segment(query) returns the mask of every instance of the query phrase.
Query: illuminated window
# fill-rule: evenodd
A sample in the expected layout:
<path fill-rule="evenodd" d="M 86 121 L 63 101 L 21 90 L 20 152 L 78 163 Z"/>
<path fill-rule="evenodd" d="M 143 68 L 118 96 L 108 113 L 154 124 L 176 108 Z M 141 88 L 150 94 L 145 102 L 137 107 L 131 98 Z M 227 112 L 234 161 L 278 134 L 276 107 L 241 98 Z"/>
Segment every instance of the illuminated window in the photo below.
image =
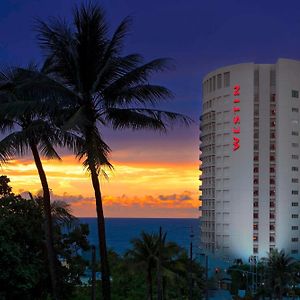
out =
<path fill-rule="evenodd" d="M 295 98 L 299 98 L 299 91 L 297 90 L 292 90 L 292 97 Z"/>
<path fill-rule="evenodd" d="M 230 72 L 226 72 L 225 74 L 224 72 L 224 87 L 229 87 L 230 85 Z"/>
<path fill-rule="evenodd" d="M 258 230 L 258 228 L 259 228 L 257 223 L 255 224 L 253 224 L 253 230 Z"/>
<path fill-rule="evenodd" d="M 258 241 L 258 236 L 254 235 L 256 236 L 253 236 L 253 241 Z"/>

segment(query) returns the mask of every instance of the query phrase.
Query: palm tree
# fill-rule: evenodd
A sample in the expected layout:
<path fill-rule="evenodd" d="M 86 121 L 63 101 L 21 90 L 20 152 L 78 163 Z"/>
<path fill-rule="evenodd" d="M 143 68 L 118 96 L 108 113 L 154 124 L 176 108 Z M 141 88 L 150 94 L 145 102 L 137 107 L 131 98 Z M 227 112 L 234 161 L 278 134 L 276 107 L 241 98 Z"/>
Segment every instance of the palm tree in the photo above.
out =
<path fill-rule="evenodd" d="M 267 275 L 268 285 L 273 295 L 273 291 L 276 299 L 282 299 L 283 293 L 284 293 L 284 289 L 293 279 L 293 274 L 295 263 L 294 259 L 286 254 L 283 250 L 279 251 L 275 249 L 268 253 L 267 262 Z"/>
<path fill-rule="evenodd" d="M 153 300 L 153 271 L 157 265 L 157 261 L 159 254 L 159 236 L 156 234 L 151 234 L 142 232 L 140 238 L 132 239 L 131 243 L 133 247 L 131 250 L 128 250 L 125 256 L 132 260 L 136 265 L 141 267 L 145 269 L 146 271 L 147 296 L 147 300 Z"/>
<path fill-rule="evenodd" d="M 84 151 L 76 154 L 84 163 L 91 176 L 93 188 L 95 193 L 101 266 L 103 300 L 110 300 L 110 276 L 107 255 L 105 225 L 100 185 L 98 176 L 103 165 L 108 163 L 107 157 L 111 150 L 103 141 L 100 130 L 101 126 L 111 126 L 115 129 L 130 128 L 134 130 L 141 129 L 150 129 L 164 131 L 175 119 L 189 125 L 190 119 L 179 114 L 158 110 L 153 107 L 156 103 L 171 96 L 171 92 L 162 86 L 150 84 L 148 79 L 152 73 L 165 70 L 169 65 L 169 59 L 157 59 L 144 64 L 141 55 L 134 54 L 123 56 L 122 49 L 130 21 L 129 17 L 124 19 L 110 38 L 108 31 L 108 27 L 103 9 L 92 3 L 75 8 L 71 25 L 64 20 L 54 19 L 48 22 L 39 21 L 37 27 L 40 44 L 47 57 L 48 65 L 48 73 L 74 94 L 72 104 L 68 103 L 66 107 L 70 115 L 64 127 L 75 132 L 85 140 Z"/>
<path fill-rule="evenodd" d="M 50 193 L 48 182 L 42 163 L 41 156 L 50 159 L 60 159 L 60 158 L 54 147 L 57 146 L 65 146 L 79 148 L 80 144 L 78 139 L 69 133 L 65 133 L 58 129 L 50 119 L 49 112 L 57 107 L 54 103 L 54 90 L 59 89 L 59 85 L 56 86 L 54 81 L 48 78 L 37 70 L 33 65 L 27 69 L 15 68 L 1 72 L 0 77 L 0 132 L 8 135 L 0 141 L 0 164 L 5 163 L 17 156 L 24 156 L 31 150 L 38 172 L 43 190 L 43 207 L 45 223 L 45 236 L 51 282 L 52 295 L 54 299 L 59 299 L 59 295 L 56 271 L 56 257 L 53 244 L 53 233 L 51 212 Z"/>

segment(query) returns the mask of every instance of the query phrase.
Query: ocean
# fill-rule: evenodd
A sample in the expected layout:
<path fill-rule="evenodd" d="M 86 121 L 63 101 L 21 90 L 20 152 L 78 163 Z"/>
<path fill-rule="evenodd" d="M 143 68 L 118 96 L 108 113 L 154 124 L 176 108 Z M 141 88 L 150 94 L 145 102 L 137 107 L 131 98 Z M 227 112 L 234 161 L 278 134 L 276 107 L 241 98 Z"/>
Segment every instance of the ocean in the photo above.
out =
<path fill-rule="evenodd" d="M 138 237 L 142 231 L 153 233 L 158 233 L 161 225 L 163 232 L 167 232 L 167 240 L 172 241 L 177 243 L 188 251 L 189 249 L 191 240 L 193 241 L 193 248 L 196 249 L 199 242 L 200 234 L 199 223 L 199 219 L 180 219 L 156 218 L 158 219 L 150 218 L 106 218 L 106 228 L 107 244 L 108 248 L 113 250 L 122 255 L 131 247 L 130 241 L 134 238 Z M 85 223 L 89 225 L 90 233 L 88 237 L 90 243 L 98 248 L 97 227 L 96 218 L 80 218 L 80 223 Z M 191 234 L 194 236 L 191 238 Z"/>

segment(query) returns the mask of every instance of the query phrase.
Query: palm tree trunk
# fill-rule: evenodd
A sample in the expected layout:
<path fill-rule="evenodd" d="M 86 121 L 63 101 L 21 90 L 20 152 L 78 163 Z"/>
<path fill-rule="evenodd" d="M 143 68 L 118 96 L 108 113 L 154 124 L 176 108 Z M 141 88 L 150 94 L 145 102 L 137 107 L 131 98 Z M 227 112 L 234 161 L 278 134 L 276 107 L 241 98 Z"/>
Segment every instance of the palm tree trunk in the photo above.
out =
<path fill-rule="evenodd" d="M 53 232 L 51 211 L 50 192 L 46 176 L 42 164 L 37 147 L 34 143 L 30 143 L 30 146 L 38 172 L 42 186 L 43 190 L 43 203 L 44 219 L 45 233 L 47 253 L 49 266 L 50 277 L 52 293 L 53 300 L 58 300 L 59 298 L 56 273 L 56 258 L 54 249 Z"/>
<path fill-rule="evenodd" d="M 97 219 L 98 233 L 101 267 L 102 291 L 103 300 L 111 300 L 110 275 L 107 251 L 106 241 L 105 222 L 103 210 L 102 197 L 101 193 L 99 180 L 97 172 L 95 167 L 92 163 L 89 166 L 91 173 L 92 182 L 95 194 L 96 203 Z"/>
<path fill-rule="evenodd" d="M 153 300 L 152 282 L 152 271 L 150 266 L 148 266 L 147 273 L 147 300 Z"/>

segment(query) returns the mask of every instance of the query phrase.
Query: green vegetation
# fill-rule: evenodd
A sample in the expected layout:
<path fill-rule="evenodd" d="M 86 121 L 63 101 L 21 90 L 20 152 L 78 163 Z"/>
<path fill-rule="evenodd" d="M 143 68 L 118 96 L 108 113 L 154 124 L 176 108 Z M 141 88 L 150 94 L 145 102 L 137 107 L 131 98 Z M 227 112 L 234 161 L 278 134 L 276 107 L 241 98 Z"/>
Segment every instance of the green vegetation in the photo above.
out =
<path fill-rule="evenodd" d="M 7 189 L 6 185 L 7 181 L 4 181 L 4 184 L 0 184 L 0 229 L 0 299 L 6 300 L 15 299 L 33 300 L 38 299 L 46 299 L 51 290 L 49 283 L 50 278 L 45 241 L 45 234 L 43 218 L 43 198 L 38 198 L 24 199 L 9 192 L 9 196 L 2 191 Z M 87 264 L 80 255 L 80 251 L 89 249 L 87 238 L 89 231 L 87 226 L 79 223 L 70 213 L 67 206 L 63 203 L 59 202 L 53 202 L 51 208 L 53 220 L 54 238 L 54 245 L 60 260 L 56 265 L 58 278 L 58 283 L 63 299 L 70 299 L 76 284 L 80 283 L 79 279 L 85 269 Z"/>

